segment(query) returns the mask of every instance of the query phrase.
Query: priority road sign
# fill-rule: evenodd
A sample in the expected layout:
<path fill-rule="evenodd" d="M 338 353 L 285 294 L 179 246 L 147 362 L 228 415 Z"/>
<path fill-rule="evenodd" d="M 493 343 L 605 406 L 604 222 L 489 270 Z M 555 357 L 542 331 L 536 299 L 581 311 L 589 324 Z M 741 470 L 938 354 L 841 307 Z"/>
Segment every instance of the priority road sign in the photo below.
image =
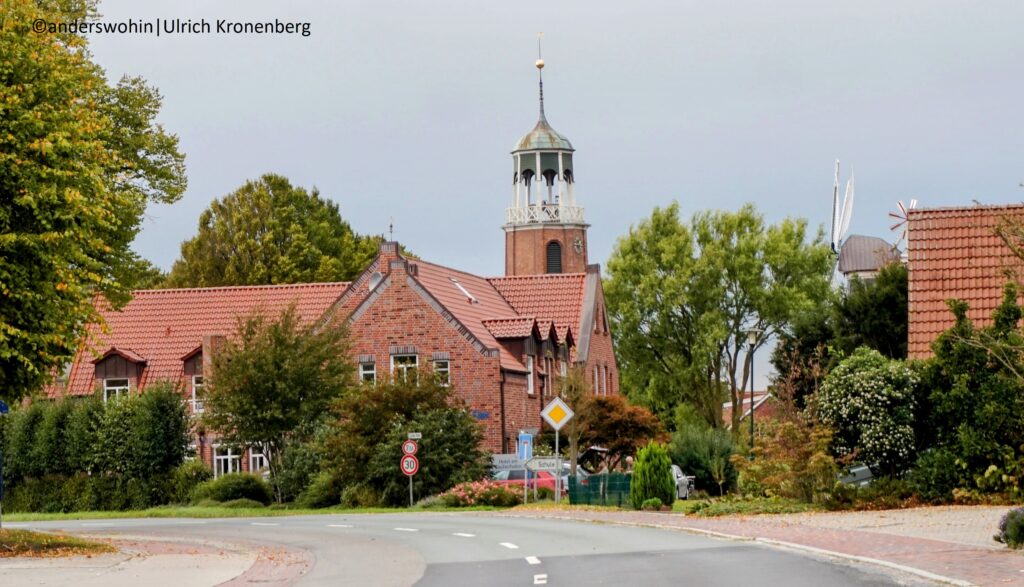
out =
<path fill-rule="evenodd" d="M 408 455 L 415 455 L 418 450 L 418 445 L 416 441 L 411 439 L 403 442 L 402 445 L 402 450 L 403 454 Z"/>
<path fill-rule="evenodd" d="M 419 469 L 419 462 L 417 458 L 410 454 L 406 454 L 401 459 L 401 469 L 404 474 L 411 477 L 417 473 Z"/>
<path fill-rule="evenodd" d="M 541 412 L 541 416 L 557 431 L 573 417 L 574 413 L 572 409 L 559 397 L 555 397 Z"/>

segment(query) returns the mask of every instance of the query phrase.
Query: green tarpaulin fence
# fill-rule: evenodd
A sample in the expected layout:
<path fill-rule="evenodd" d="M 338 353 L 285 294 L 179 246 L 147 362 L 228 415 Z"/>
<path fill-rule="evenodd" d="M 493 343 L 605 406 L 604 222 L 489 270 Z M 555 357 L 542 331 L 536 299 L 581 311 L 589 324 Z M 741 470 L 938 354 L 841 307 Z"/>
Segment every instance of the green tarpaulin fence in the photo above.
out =
<path fill-rule="evenodd" d="M 629 506 L 630 474 L 615 473 L 592 475 L 585 477 L 569 476 L 568 493 L 571 504 L 598 505 L 603 505 L 620 507 Z"/>

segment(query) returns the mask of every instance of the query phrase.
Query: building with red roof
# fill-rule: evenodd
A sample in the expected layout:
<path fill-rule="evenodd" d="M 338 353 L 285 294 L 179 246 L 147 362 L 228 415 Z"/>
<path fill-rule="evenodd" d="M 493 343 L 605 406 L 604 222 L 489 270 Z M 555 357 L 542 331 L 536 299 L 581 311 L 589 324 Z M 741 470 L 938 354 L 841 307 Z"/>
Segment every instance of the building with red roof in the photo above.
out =
<path fill-rule="evenodd" d="M 101 394 L 105 399 L 140 391 L 156 381 L 170 381 L 181 386 L 194 413 L 202 412 L 203 374 L 220 342 L 234 334 L 238 321 L 256 311 L 272 317 L 294 303 L 302 321 L 327 326 L 339 317 L 347 321 L 358 379 L 372 385 L 379 377 L 429 371 L 445 380 L 485 428 L 484 449 L 509 453 L 519 430 L 541 428 L 540 410 L 553 397 L 556 382 L 573 364 L 583 369 L 595 394 L 619 394 L 618 371 L 606 314 L 599 266 L 587 264 L 586 224 L 575 194 L 571 144 L 546 123 L 542 89 L 540 119 L 534 129 L 518 142 L 512 154 L 515 168 L 512 205 L 505 211 L 505 277 L 484 277 L 423 260 L 404 258 L 396 242 L 382 242 L 377 257 L 352 282 L 138 291 L 127 305 L 118 311 L 98 301 L 105 326 L 94 325 L 63 380 L 49 389 L 50 397 Z M 220 472 L 261 468 L 263 456 L 250 454 L 244 462 L 239 447 L 218 446 L 214 438 L 198 435 L 195 449 Z"/>
<path fill-rule="evenodd" d="M 968 317 L 977 325 L 991 324 L 991 314 L 1002 300 L 1004 286 L 1012 275 L 1024 269 L 1024 265 L 996 233 L 997 226 L 1006 219 L 1024 220 L 1024 204 L 996 206 L 976 206 L 908 210 L 907 222 L 908 310 L 908 357 L 913 358 L 926 358 L 932 355 L 931 344 L 939 335 L 954 324 L 954 317 L 947 304 L 948 299 L 961 299 L 969 304 Z"/>

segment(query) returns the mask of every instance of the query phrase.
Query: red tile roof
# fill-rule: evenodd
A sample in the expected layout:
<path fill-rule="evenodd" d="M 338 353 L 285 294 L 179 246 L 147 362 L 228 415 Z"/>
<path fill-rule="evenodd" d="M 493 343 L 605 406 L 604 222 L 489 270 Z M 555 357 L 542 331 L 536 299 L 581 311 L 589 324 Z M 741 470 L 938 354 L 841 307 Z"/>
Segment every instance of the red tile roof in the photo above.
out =
<path fill-rule="evenodd" d="M 216 334 L 231 335 L 236 329 L 237 319 L 259 311 L 271 315 L 279 313 L 293 302 L 303 323 L 320 318 L 326 310 L 346 289 L 347 283 L 318 283 L 274 286 L 248 286 L 136 291 L 131 301 L 120 311 L 112 311 L 101 301 L 97 304 L 107 324 L 107 334 L 97 326 L 90 327 L 89 347 L 81 350 L 72 367 L 66 389 L 69 395 L 87 395 L 94 391 L 94 374 L 90 356 L 115 351 L 129 358 L 127 352 L 146 363 L 140 385 L 163 379 L 178 381 L 183 377 L 183 357 L 193 354 L 205 335 Z"/>
<path fill-rule="evenodd" d="M 502 368 L 525 371 L 525 367 L 521 361 L 506 350 L 484 324 L 485 320 L 521 318 L 520 316 L 486 279 L 472 274 L 420 260 L 409 260 L 417 267 L 415 279 L 441 304 L 478 340 L 486 347 L 498 349 Z"/>
<path fill-rule="evenodd" d="M 1023 269 L 1024 265 L 994 232 L 998 224 L 1006 216 L 1024 219 L 1024 204 L 1004 206 L 977 206 L 957 208 L 918 209 L 909 211 L 907 236 L 909 316 L 908 353 L 911 358 L 931 357 L 930 345 L 940 333 L 952 326 L 954 319 L 946 303 L 949 299 L 962 299 L 970 305 L 968 317 L 977 324 L 990 323 L 991 314 L 1001 301 L 1003 285 L 1007 282 L 1006 271 L 1010 269 Z"/>
<path fill-rule="evenodd" d="M 484 320 L 483 324 L 491 333 L 496 339 L 509 338 L 523 338 L 528 337 L 532 334 L 537 321 L 532 317 L 527 317 L 500 319 Z"/>
<path fill-rule="evenodd" d="M 541 333 L 547 333 L 550 322 L 554 322 L 559 342 L 564 341 L 569 330 L 575 333 L 580 333 L 586 278 L 586 274 L 582 273 L 572 274 L 552 274 L 528 276 L 512 276 L 493 278 L 488 280 L 518 313 L 524 315 L 536 316 Z"/>
<path fill-rule="evenodd" d="M 129 349 L 122 349 L 112 345 L 106 352 L 92 360 L 93 365 L 94 364 L 98 363 L 113 355 L 120 356 L 129 361 L 136 363 L 146 363 L 146 359 Z"/>

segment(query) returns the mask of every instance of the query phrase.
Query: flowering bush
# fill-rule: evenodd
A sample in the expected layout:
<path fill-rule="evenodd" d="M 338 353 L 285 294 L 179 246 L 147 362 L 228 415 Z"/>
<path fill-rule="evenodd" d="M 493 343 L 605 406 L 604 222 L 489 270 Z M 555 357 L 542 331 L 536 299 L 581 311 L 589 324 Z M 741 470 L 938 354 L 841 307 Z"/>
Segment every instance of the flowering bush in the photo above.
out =
<path fill-rule="evenodd" d="M 838 456 L 847 456 L 856 453 L 859 458 L 872 466 L 877 464 L 884 475 L 901 475 L 914 460 L 915 438 L 913 424 L 914 390 L 920 378 L 902 361 L 887 359 L 875 350 L 861 347 L 831 372 L 825 380 L 816 398 L 818 414 L 821 421 L 835 430 L 832 446 Z"/>
<path fill-rule="evenodd" d="M 1016 508 L 1007 512 L 1002 518 L 999 524 L 999 532 L 993 538 L 998 542 L 1006 544 L 1010 548 L 1018 549 L 1024 546 L 1024 508 Z"/>
<path fill-rule="evenodd" d="M 447 507 L 487 506 L 510 507 L 521 503 L 521 497 L 520 492 L 516 490 L 516 486 L 509 486 L 488 479 L 462 483 L 441 494 L 440 498 Z"/>

